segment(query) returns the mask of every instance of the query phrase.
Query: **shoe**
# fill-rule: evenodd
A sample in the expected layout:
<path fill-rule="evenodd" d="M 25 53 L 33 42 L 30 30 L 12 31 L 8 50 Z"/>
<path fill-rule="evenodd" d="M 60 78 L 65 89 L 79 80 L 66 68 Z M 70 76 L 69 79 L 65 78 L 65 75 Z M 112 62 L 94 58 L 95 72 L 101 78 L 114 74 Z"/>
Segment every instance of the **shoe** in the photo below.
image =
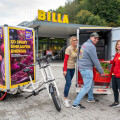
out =
<path fill-rule="evenodd" d="M 119 107 L 120 105 L 119 103 L 115 103 L 114 101 L 114 103 L 109 106 L 112 107 Z"/>
<path fill-rule="evenodd" d="M 72 105 L 72 109 L 73 108 L 76 109 L 74 108 L 81 109 L 85 109 L 85 107 L 80 104 L 78 105 L 74 106 L 76 105 Z"/>
<path fill-rule="evenodd" d="M 65 98 L 63 93 L 61 96 L 62 101 L 64 102 Z M 71 102 L 71 100 L 67 98 L 68 102 Z"/>
<path fill-rule="evenodd" d="M 68 107 L 66 108 L 70 107 L 70 105 L 67 99 L 64 99 L 63 105 L 64 103 L 65 107 Z"/>
<path fill-rule="evenodd" d="M 68 99 L 67 98 L 68 102 L 72 102 L 70 101 L 72 100 Z"/>
<path fill-rule="evenodd" d="M 99 102 L 99 100 L 95 98 L 92 100 L 87 100 L 87 102 Z"/>

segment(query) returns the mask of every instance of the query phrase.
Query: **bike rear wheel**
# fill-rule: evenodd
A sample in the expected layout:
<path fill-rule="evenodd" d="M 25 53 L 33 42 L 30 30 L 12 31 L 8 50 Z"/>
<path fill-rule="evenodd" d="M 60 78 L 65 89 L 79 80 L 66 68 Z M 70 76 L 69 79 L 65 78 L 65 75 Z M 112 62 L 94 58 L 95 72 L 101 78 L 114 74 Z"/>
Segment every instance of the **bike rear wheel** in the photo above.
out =
<path fill-rule="evenodd" d="M 59 98 L 55 87 L 53 85 L 52 89 L 53 87 L 53 92 L 51 92 L 52 99 L 54 103 L 55 107 L 57 110 L 58 111 L 60 112 L 61 110 L 61 106 Z"/>

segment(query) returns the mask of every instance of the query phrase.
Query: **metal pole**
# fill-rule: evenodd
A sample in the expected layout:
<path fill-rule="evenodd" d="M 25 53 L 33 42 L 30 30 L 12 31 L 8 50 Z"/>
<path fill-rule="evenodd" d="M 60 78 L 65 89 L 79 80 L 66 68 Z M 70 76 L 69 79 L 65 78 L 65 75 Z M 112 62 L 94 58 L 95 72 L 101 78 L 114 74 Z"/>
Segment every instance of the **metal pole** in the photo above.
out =
<path fill-rule="evenodd" d="M 37 29 L 37 42 L 36 40 L 37 44 L 37 59 L 38 57 L 38 26 Z"/>
<path fill-rule="evenodd" d="M 38 27 L 37 25 L 34 29 L 36 30 L 36 42 L 37 52 L 37 56 L 36 56 L 38 59 L 38 38 L 39 34 L 38 30 L 40 25 Z"/>

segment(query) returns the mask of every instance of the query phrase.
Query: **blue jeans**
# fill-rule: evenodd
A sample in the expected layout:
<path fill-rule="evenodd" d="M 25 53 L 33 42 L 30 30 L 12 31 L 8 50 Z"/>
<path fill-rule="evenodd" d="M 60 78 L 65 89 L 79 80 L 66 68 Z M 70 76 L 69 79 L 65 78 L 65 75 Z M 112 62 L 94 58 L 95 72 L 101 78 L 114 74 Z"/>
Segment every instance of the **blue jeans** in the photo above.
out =
<path fill-rule="evenodd" d="M 80 72 L 83 79 L 84 85 L 82 89 L 80 91 L 73 103 L 73 105 L 77 105 L 80 104 L 80 103 L 82 99 L 86 94 L 87 92 L 88 94 L 88 100 L 93 100 L 94 99 L 93 94 L 94 81 L 93 80 L 93 70 L 87 69 L 79 69 Z"/>
<path fill-rule="evenodd" d="M 71 82 L 74 75 L 75 69 L 67 69 L 67 73 L 65 77 L 66 81 L 66 82 L 64 90 L 64 97 L 68 97 L 68 94 L 71 86 Z"/>

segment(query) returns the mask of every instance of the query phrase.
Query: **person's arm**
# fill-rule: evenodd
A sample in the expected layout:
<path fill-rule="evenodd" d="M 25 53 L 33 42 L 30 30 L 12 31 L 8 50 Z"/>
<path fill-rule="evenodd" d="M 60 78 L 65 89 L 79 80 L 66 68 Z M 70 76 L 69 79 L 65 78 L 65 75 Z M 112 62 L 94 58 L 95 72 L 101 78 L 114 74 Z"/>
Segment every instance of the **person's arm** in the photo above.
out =
<path fill-rule="evenodd" d="M 68 47 L 65 52 L 64 64 L 63 69 L 63 75 L 66 76 L 67 72 L 67 63 L 70 53 L 70 49 Z"/>
<path fill-rule="evenodd" d="M 103 63 L 107 63 L 111 64 L 110 61 L 100 61 Z M 111 59 L 111 61 L 112 61 L 112 60 Z"/>
<path fill-rule="evenodd" d="M 114 59 L 112 60 L 110 60 L 110 64 L 114 64 Z"/>
<path fill-rule="evenodd" d="M 116 53 L 113 60 L 107 61 L 101 61 L 104 63 L 114 64 L 114 60 L 117 55 L 117 53 Z"/>
<path fill-rule="evenodd" d="M 89 50 L 89 54 L 92 61 L 94 65 L 97 69 L 100 74 L 104 75 L 104 72 L 101 66 L 97 56 L 96 49 L 95 47 L 91 47 Z"/>
<path fill-rule="evenodd" d="M 70 55 L 65 54 L 64 65 L 63 71 L 67 71 L 67 63 L 69 56 Z"/>
<path fill-rule="evenodd" d="M 114 57 L 113 60 L 110 60 L 110 64 L 115 64 L 114 59 L 117 57 L 118 53 L 119 52 L 117 52 Z"/>

